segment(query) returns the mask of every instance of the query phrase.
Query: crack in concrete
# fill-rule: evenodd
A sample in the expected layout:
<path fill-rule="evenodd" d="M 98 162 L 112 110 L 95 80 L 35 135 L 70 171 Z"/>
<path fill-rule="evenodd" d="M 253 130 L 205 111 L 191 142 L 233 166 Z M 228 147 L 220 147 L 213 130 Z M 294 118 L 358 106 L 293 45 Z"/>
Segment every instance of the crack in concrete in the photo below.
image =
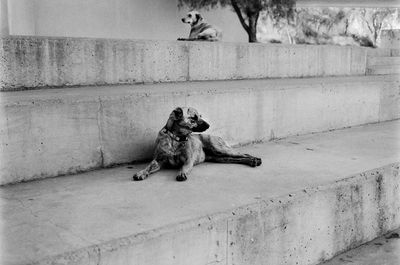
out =
<path fill-rule="evenodd" d="M 219 260 L 221 261 L 216 260 L 218 261 L 214 261 L 206 263 L 205 265 L 219 264 L 223 262 L 225 260 Z"/>
<path fill-rule="evenodd" d="M 86 243 L 92 244 L 96 244 L 88 240 L 73 232 L 67 228 L 53 222 L 52 220 L 48 219 L 49 220 L 45 220 L 43 221 L 47 222 L 52 225 L 63 230 L 80 239 Z M 58 234 L 57 235 L 58 237 Z"/>
<path fill-rule="evenodd" d="M 35 214 L 34 213 L 30 207 L 26 206 L 22 200 L 17 198 L 14 199 L 16 200 L 21 204 L 23 208 L 27 209 L 30 213 L 30 214 L 36 218 L 39 218 L 39 216 Z"/>
<path fill-rule="evenodd" d="M 100 247 L 96 246 L 95 248 L 97 255 L 97 260 L 96 265 L 100 265 L 101 261 L 101 251 Z"/>
<path fill-rule="evenodd" d="M 225 222 L 227 222 L 226 225 L 227 228 L 226 233 L 226 258 L 225 256 L 226 260 L 226 265 L 228 265 L 228 262 L 229 258 L 228 260 L 229 248 L 229 219 Z"/>

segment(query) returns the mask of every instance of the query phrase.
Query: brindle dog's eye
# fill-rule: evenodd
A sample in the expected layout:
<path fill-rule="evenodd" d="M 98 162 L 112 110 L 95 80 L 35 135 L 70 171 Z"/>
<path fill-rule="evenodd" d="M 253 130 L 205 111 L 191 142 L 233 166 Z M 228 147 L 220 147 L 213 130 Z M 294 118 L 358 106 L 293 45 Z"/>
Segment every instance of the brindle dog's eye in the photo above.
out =
<path fill-rule="evenodd" d="M 191 18 L 193 16 L 190 14 L 188 14 L 188 17 Z"/>

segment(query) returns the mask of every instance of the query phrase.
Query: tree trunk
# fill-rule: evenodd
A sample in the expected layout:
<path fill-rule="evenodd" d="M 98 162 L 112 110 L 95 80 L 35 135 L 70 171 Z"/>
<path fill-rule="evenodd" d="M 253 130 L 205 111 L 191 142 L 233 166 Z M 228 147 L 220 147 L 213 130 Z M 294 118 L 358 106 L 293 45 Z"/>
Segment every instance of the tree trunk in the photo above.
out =
<path fill-rule="evenodd" d="M 249 30 L 247 31 L 249 38 L 249 42 L 252 43 L 257 42 L 257 34 L 256 36 L 257 30 L 257 26 L 258 14 L 260 13 L 256 13 L 254 14 L 248 14 L 249 26 Z"/>
<path fill-rule="evenodd" d="M 231 0 L 231 4 L 235 11 L 238 17 L 241 24 L 247 33 L 249 37 L 249 42 L 257 42 L 257 35 L 256 37 L 257 29 L 257 23 L 259 15 L 261 9 L 255 10 L 250 10 L 246 13 L 248 22 L 246 24 L 246 20 L 242 13 L 242 12 L 236 0 Z"/>

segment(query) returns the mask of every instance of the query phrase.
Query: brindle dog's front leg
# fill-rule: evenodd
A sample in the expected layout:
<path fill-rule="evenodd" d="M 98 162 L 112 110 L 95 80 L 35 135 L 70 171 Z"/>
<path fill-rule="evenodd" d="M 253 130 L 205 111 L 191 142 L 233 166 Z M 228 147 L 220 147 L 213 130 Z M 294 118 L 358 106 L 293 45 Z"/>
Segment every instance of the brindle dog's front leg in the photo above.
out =
<path fill-rule="evenodd" d="M 176 178 L 177 181 L 186 181 L 188 176 L 193 168 L 195 159 L 192 157 L 194 156 L 190 156 L 186 158 L 187 159 L 183 161 L 184 163 L 178 174 Z"/>
<path fill-rule="evenodd" d="M 188 176 L 192 169 L 194 164 L 193 161 L 194 160 L 188 160 L 182 167 L 179 172 L 176 178 L 177 181 L 186 181 Z"/>
<path fill-rule="evenodd" d="M 153 160 L 146 168 L 140 171 L 133 175 L 133 180 L 138 181 L 143 180 L 149 176 L 151 174 L 160 170 L 161 168 L 161 163 L 156 160 Z"/>

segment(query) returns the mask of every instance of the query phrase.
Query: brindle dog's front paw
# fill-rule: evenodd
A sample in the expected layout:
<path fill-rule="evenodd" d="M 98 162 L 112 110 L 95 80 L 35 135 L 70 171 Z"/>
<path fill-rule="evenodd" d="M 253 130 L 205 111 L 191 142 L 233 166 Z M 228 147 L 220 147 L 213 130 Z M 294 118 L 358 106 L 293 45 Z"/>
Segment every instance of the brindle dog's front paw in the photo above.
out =
<path fill-rule="evenodd" d="M 249 164 L 251 167 L 256 167 L 261 165 L 262 163 L 262 162 L 261 158 L 253 157 L 252 157 Z"/>
<path fill-rule="evenodd" d="M 139 181 L 143 180 L 148 177 L 148 174 L 146 172 L 140 171 L 135 174 L 133 176 L 132 180 L 135 181 Z"/>
<path fill-rule="evenodd" d="M 187 177 L 185 173 L 180 173 L 176 178 L 177 181 L 186 181 L 187 179 Z"/>

